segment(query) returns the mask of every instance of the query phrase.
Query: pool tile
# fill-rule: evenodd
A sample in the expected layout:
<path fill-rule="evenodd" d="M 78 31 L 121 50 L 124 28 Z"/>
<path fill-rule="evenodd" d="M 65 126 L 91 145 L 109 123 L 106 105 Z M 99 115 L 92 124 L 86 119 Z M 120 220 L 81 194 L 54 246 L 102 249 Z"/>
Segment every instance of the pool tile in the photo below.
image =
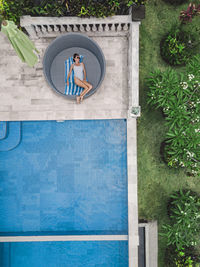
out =
<path fill-rule="evenodd" d="M 17 231 L 33 231 L 33 229 L 41 229 L 41 231 L 71 231 L 72 229 L 78 231 L 112 230 L 127 231 L 128 214 L 127 209 L 127 176 L 126 143 L 126 122 L 123 120 L 100 120 L 96 121 L 67 121 L 62 123 L 58 123 L 53 121 L 33 122 L 22 122 L 22 142 L 16 149 L 7 153 L 0 153 L 0 196 L 5 197 L 0 204 L 0 219 L 0 229 L 5 232 L 17 229 Z M 14 221 L 10 220 L 13 214 Z M 8 227 L 3 227 L 6 222 Z"/>

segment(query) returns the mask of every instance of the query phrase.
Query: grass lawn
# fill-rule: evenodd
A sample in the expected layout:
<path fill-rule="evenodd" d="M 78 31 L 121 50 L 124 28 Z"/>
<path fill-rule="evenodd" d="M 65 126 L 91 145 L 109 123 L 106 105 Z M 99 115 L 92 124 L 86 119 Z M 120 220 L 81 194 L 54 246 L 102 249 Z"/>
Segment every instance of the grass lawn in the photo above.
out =
<path fill-rule="evenodd" d="M 159 152 L 160 148 L 160 144 L 164 139 L 166 129 L 164 123 L 164 119 L 160 111 L 156 111 L 149 107 L 146 102 L 147 98 L 146 94 L 148 89 L 145 85 L 145 79 L 151 71 L 157 68 L 164 70 L 169 66 L 164 62 L 160 56 L 160 50 L 159 45 L 162 37 L 178 19 L 180 11 L 187 8 L 189 2 L 180 6 L 175 7 L 168 4 L 161 0 L 149 0 L 146 6 L 146 17 L 142 22 L 140 28 L 140 103 L 142 110 L 141 118 L 138 119 L 138 166 L 139 202 L 139 219 L 154 219 L 158 220 L 159 230 L 162 224 L 168 222 L 166 205 L 170 194 L 175 191 L 181 188 L 187 188 L 196 191 L 200 193 L 200 185 L 198 177 L 187 177 L 183 170 L 171 169 L 161 160 Z M 164 259 L 164 255 L 166 244 L 165 240 L 159 237 L 159 267 L 165 267 Z M 176 70 L 181 71 L 180 67 Z"/>

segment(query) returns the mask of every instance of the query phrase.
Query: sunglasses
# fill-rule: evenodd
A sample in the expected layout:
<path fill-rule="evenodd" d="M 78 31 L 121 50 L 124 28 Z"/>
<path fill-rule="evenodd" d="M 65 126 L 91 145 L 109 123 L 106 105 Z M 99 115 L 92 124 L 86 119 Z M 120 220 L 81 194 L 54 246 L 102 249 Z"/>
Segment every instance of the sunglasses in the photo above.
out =
<path fill-rule="evenodd" d="M 80 59 L 80 57 L 75 57 L 78 59 Z"/>

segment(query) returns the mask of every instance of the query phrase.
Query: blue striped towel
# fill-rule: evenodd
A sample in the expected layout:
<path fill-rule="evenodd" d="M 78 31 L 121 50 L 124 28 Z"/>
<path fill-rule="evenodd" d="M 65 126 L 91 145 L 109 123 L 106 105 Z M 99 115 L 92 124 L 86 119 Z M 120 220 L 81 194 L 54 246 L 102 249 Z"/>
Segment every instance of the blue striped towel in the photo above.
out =
<path fill-rule="evenodd" d="M 67 77 L 71 66 L 74 62 L 73 61 L 73 57 L 68 58 L 65 62 L 65 94 L 68 95 L 80 95 L 84 88 L 80 87 L 74 83 L 74 70 L 72 70 L 72 72 L 69 78 L 69 87 L 67 84 Z M 83 60 L 83 56 L 81 54 L 80 56 L 80 62 L 84 61 Z"/>

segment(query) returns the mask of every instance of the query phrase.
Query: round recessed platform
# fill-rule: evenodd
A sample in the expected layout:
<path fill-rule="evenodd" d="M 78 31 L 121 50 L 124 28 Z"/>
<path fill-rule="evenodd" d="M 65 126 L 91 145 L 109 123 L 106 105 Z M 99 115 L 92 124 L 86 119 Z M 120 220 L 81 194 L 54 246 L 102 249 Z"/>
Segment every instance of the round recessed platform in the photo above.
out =
<path fill-rule="evenodd" d="M 70 99 L 75 99 L 76 95 L 65 95 L 65 61 L 75 53 L 81 54 L 84 58 L 83 61 L 85 65 L 87 76 L 88 82 L 94 85 L 92 89 L 85 97 L 92 95 L 100 86 L 103 80 L 105 75 L 105 71 L 106 67 L 105 60 L 102 50 L 96 42 L 84 35 L 77 33 L 69 33 L 56 38 L 48 47 L 45 52 L 43 60 L 43 71 L 46 79 L 51 88 L 60 94 Z"/>

